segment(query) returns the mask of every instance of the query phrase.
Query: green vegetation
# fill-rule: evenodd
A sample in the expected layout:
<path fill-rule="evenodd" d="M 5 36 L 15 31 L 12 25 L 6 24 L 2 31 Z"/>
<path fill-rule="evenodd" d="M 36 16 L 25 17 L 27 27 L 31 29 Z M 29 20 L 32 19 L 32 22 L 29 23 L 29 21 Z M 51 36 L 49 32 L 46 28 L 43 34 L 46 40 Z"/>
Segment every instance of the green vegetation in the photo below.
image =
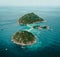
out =
<path fill-rule="evenodd" d="M 47 29 L 48 27 L 49 26 L 44 26 L 41 28 Z"/>
<path fill-rule="evenodd" d="M 27 31 L 19 31 L 18 33 L 17 31 L 13 37 L 13 40 L 16 42 L 25 44 L 32 43 L 35 41 L 35 36 L 31 33 Z"/>
<path fill-rule="evenodd" d="M 19 24 L 30 24 L 36 22 L 40 22 L 44 21 L 44 20 L 35 14 L 33 13 L 29 13 L 27 14 L 26 14 L 19 19 Z"/>

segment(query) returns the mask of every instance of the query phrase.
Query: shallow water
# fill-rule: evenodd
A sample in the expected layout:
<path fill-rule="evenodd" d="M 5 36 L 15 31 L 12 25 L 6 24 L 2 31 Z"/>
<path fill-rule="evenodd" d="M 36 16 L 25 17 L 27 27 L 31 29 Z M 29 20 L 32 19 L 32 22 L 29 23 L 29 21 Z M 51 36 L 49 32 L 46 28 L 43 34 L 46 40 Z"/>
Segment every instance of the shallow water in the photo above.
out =
<path fill-rule="evenodd" d="M 0 57 L 26 57 L 24 56 L 29 57 L 60 57 L 60 22 L 59 24 L 60 20 L 60 8 L 42 8 L 36 7 L 32 8 L 31 6 L 28 10 L 28 7 L 0 7 Z M 14 44 L 11 40 L 12 35 L 16 32 L 20 30 L 26 30 L 30 29 L 30 27 L 24 26 L 19 25 L 18 22 L 19 17 L 23 16 L 25 14 L 31 12 L 33 12 L 37 14 L 39 16 L 45 19 L 46 20 L 48 21 L 44 23 L 39 24 L 41 23 L 35 24 L 32 25 L 32 24 L 29 26 L 37 25 L 41 25 L 41 26 L 45 25 L 49 25 L 50 26 L 50 30 L 41 30 L 41 31 L 36 29 L 30 30 L 32 31 L 29 31 L 35 35 L 37 40 L 36 44 L 32 45 L 33 46 L 28 46 L 23 49 L 22 50 L 21 46 Z"/>

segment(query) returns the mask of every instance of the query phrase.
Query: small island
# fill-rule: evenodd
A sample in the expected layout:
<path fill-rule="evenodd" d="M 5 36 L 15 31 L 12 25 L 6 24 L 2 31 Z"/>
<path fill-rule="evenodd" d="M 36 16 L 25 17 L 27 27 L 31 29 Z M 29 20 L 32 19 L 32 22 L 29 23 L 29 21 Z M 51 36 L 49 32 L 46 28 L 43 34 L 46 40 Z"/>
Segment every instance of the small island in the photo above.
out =
<path fill-rule="evenodd" d="M 33 26 L 34 29 L 40 29 L 38 30 L 45 29 L 49 29 L 49 26 L 45 25 L 47 26 L 42 26 L 36 25 L 38 26 Z"/>
<path fill-rule="evenodd" d="M 27 45 L 31 45 L 35 43 L 36 43 L 36 39 L 34 35 L 30 32 L 26 31 L 20 31 L 18 32 L 17 32 L 13 35 L 12 40 L 13 42 L 19 45 L 26 46 Z"/>
<path fill-rule="evenodd" d="M 31 13 L 25 14 L 24 16 L 20 17 L 18 21 L 20 25 L 21 24 L 25 24 L 24 25 L 28 24 L 32 24 L 36 22 L 44 22 L 45 20 L 34 13 L 33 12 Z"/>

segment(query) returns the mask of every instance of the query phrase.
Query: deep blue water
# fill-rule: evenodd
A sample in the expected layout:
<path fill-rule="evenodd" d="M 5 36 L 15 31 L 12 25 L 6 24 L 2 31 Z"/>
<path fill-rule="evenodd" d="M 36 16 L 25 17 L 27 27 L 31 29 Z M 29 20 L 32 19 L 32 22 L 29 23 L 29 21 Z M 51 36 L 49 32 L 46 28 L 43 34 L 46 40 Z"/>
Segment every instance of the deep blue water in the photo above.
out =
<path fill-rule="evenodd" d="M 60 57 L 60 8 L 47 8 L 33 7 L 0 7 L 0 57 Z M 21 46 L 14 44 L 11 40 L 12 35 L 16 32 L 20 30 L 26 30 L 30 29 L 30 27 L 24 26 L 19 25 L 18 22 L 19 17 L 20 17 L 27 13 L 31 13 L 29 12 L 34 12 L 35 13 L 39 16 L 45 19 L 46 20 L 48 21 L 46 23 L 36 24 L 31 25 L 33 24 L 29 25 L 31 26 L 36 25 L 43 25 L 41 26 L 45 25 L 49 25 L 50 26 L 50 30 L 42 30 L 40 31 L 36 29 L 31 30 L 30 32 L 34 34 L 37 38 L 37 40 L 36 44 L 32 45 L 33 46 L 28 46 L 23 49 L 22 50 Z"/>

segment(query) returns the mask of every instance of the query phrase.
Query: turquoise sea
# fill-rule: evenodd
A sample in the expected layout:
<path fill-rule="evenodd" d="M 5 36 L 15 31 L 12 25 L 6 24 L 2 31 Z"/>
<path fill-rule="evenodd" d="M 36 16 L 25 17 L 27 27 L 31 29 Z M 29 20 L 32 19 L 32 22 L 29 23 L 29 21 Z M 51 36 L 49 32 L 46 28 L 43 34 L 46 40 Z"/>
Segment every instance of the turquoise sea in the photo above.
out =
<path fill-rule="evenodd" d="M 0 7 L 0 57 L 60 57 L 60 8 L 58 7 Z M 29 26 L 38 25 L 42 25 L 40 26 L 46 25 L 50 26 L 50 30 L 40 30 L 42 31 L 35 29 L 31 30 L 30 32 L 34 34 L 37 38 L 36 40 L 37 40 L 36 44 L 32 45 L 33 46 L 28 46 L 24 48 L 21 48 L 21 46 L 14 44 L 11 40 L 12 37 L 14 33 L 20 30 L 26 30 L 30 29 L 30 27 L 24 26 L 19 25 L 18 23 L 18 19 L 22 16 L 27 13 L 31 13 L 29 12 L 33 12 L 44 19 L 48 21 L 44 23 L 29 24 L 31 25 Z"/>

